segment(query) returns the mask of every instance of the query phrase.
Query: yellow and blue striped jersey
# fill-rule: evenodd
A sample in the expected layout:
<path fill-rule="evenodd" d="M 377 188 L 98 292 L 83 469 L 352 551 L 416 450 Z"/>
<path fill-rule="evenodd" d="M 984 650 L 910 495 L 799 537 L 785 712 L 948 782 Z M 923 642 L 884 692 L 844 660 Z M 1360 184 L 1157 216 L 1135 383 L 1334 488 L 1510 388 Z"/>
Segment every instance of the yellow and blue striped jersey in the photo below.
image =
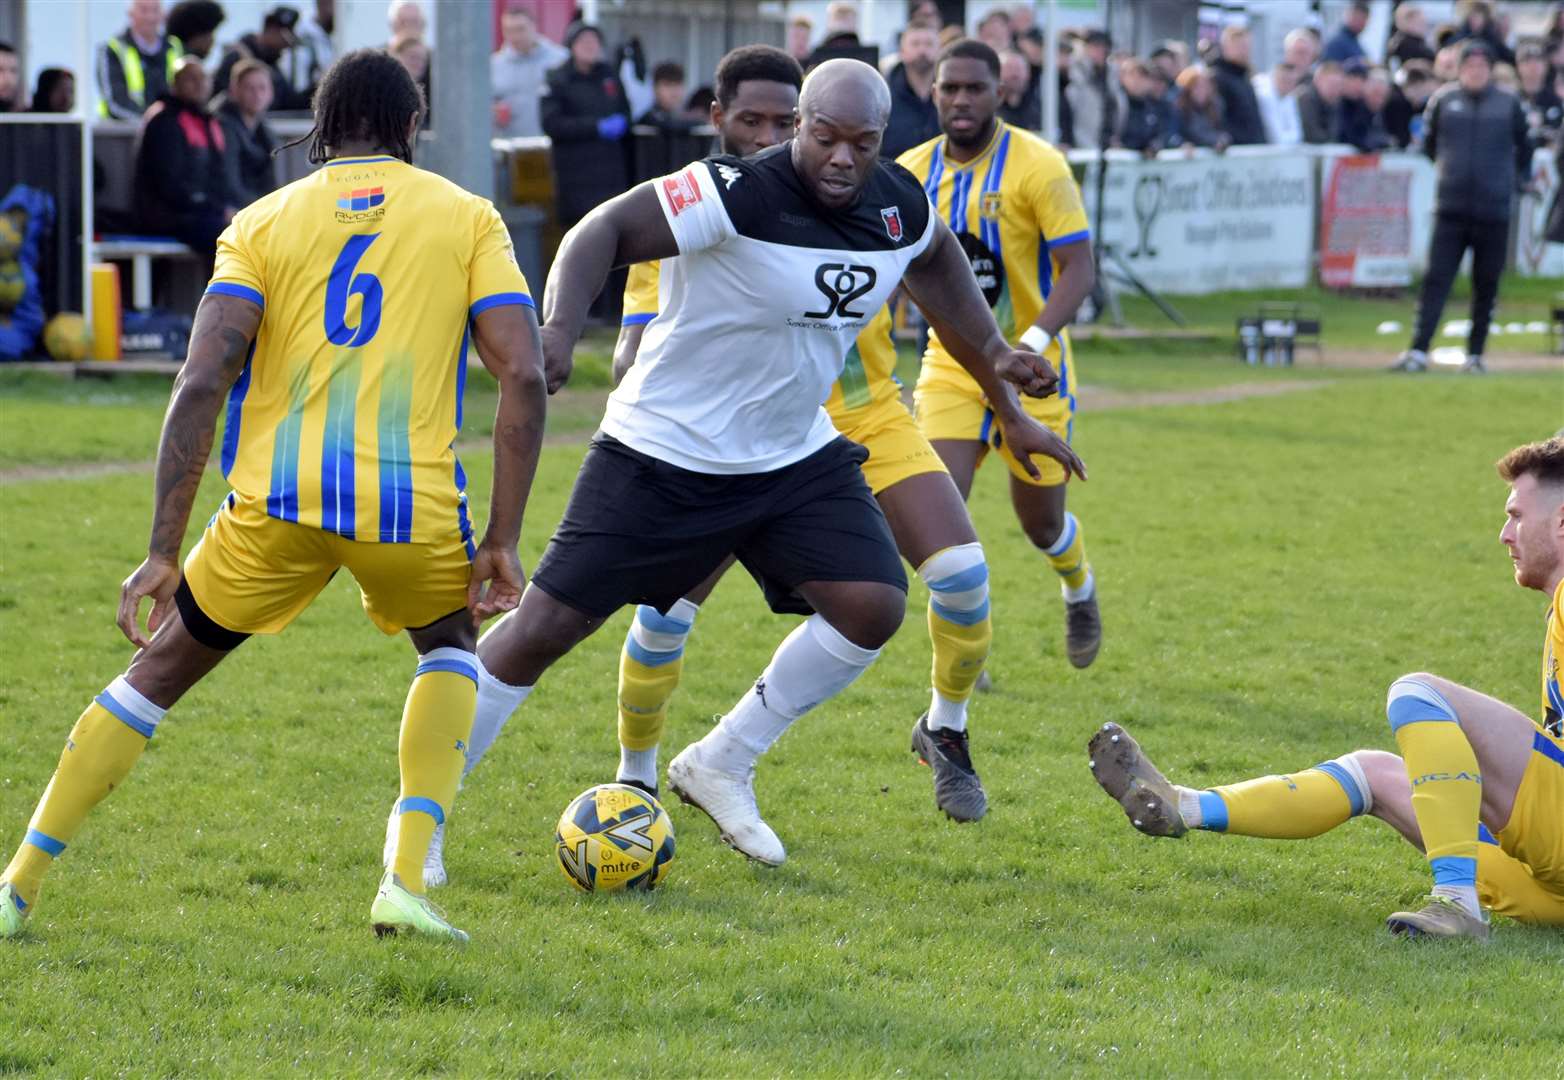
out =
<path fill-rule="evenodd" d="M 250 356 L 229 397 L 220 454 L 222 472 L 239 498 L 263 503 L 268 515 L 372 543 L 424 543 L 460 530 L 472 551 L 464 473 L 453 447 L 460 425 L 472 317 L 494 305 L 533 304 L 503 223 L 491 203 L 443 179 L 390 156 L 337 160 L 241 210 L 219 240 L 214 275 L 207 292 L 250 298 L 264 310 Z"/>
<path fill-rule="evenodd" d="M 1550 733 L 1558 737 L 1564 737 L 1564 688 L 1561 688 L 1560 665 L 1564 660 L 1564 581 L 1561 581 L 1554 594 L 1547 621 L 1542 664 L 1542 704 L 1543 724 Z"/>
<path fill-rule="evenodd" d="M 928 196 L 963 246 L 1002 333 L 1012 343 L 1035 322 L 1048 298 L 1057 269 L 1050 254 L 1053 249 L 1090 238 L 1089 226 L 1077 183 L 1063 154 L 1037 136 L 1001 122 L 987 146 L 969 162 L 955 162 L 946 155 L 943 135 L 907 151 L 896 160 L 923 182 Z M 972 380 L 931 332 L 925 367 L 933 366 L 941 377 Z M 1072 354 L 1066 330 L 1045 354 L 1063 376 Z"/>
<path fill-rule="evenodd" d="M 889 307 L 882 307 L 860 332 L 846 357 L 842 374 L 834 384 L 825 406 L 834 426 L 840 430 L 853 425 L 847 414 L 889 400 L 900 400 L 900 386 L 894 375 L 897 360 L 892 332 L 892 318 Z M 659 314 L 660 262 L 651 261 L 632 265 L 629 269 L 623 301 L 622 325 L 646 325 Z"/>

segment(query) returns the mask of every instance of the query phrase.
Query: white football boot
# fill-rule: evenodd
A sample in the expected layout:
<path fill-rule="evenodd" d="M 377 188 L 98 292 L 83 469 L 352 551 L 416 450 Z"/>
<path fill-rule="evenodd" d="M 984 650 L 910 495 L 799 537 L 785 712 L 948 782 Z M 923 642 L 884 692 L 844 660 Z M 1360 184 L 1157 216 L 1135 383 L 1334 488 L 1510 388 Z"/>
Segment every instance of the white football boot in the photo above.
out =
<path fill-rule="evenodd" d="M 448 879 L 443 863 L 444 822 L 436 826 L 424 861 L 423 874 L 424 889 L 429 889 L 444 886 Z M 383 869 L 392 870 L 395 858 L 399 827 L 399 813 L 394 802 L 387 824 L 383 853 Z"/>
<path fill-rule="evenodd" d="M 668 782 L 671 790 L 684 801 L 706 813 L 718 827 L 721 840 L 751 859 L 769 866 L 780 866 L 786 859 L 785 849 L 776 834 L 760 817 L 753 789 L 754 765 L 742 775 L 713 768 L 702 760 L 699 744 L 692 744 L 670 762 L 668 768 Z"/>

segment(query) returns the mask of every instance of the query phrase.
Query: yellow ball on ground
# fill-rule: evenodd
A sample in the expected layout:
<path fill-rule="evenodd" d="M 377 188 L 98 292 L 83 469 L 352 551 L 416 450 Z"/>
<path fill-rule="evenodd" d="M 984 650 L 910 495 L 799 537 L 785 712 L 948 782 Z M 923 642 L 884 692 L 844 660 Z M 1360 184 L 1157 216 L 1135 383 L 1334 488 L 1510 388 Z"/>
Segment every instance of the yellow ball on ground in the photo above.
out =
<path fill-rule="evenodd" d="M 560 818 L 556 834 L 556 856 L 562 872 L 575 887 L 585 892 L 631 889 L 651 890 L 664 880 L 676 848 L 671 820 L 656 798 L 636 787 L 624 784 L 604 784 L 588 789 L 569 804 Z"/>
<path fill-rule="evenodd" d="M 46 349 L 53 359 L 64 362 L 75 362 L 83 360 L 87 356 L 91 341 L 89 330 L 82 315 L 72 312 L 62 312 L 53 317 L 46 325 L 43 332 L 43 341 Z"/>

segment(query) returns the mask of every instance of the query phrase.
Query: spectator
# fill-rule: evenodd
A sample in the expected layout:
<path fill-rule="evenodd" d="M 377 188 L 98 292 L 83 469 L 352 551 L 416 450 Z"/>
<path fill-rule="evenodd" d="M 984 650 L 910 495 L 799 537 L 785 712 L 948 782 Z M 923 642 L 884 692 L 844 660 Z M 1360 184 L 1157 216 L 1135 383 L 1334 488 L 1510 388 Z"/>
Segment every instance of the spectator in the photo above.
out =
<path fill-rule="evenodd" d="M 172 235 L 204 257 L 209 269 L 214 257 L 217 238 L 234 213 L 234 199 L 227 187 L 223 158 L 224 136 L 219 122 L 206 111 L 210 80 L 196 57 L 179 60 L 171 86 L 147 111 L 135 155 L 135 194 L 142 228 L 149 232 Z"/>
<path fill-rule="evenodd" d="M 71 113 L 75 107 L 75 79 L 71 70 L 55 67 L 47 67 L 39 72 L 30 111 L 37 113 Z"/>
<path fill-rule="evenodd" d="M 285 54 L 280 65 L 297 100 L 302 99 L 308 107 L 324 73 L 335 59 L 335 49 L 330 36 L 335 26 L 335 0 L 316 0 L 314 13 L 301 18 L 294 31 L 295 43 Z"/>
<path fill-rule="evenodd" d="M 1397 71 L 1389 101 L 1384 110 L 1384 126 L 1395 146 L 1404 150 L 1414 144 L 1421 144 L 1424 106 L 1438 86 L 1429 60 L 1412 59 L 1404 62 Z"/>
<path fill-rule="evenodd" d="M 1395 141 L 1387 130 L 1385 115 L 1392 93 L 1392 86 L 1389 74 L 1382 68 L 1373 68 L 1368 73 L 1364 81 L 1361 101 L 1363 118 L 1362 129 L 1351 143 L 1362 153 L 1376 153 L 1390 148 Z"/>
<path fill-rule="evenodd" d="M 1234 145 L 1262 144 L 1266 142 L 1266 133 L 1251 78 L 1250 60 L 1252 41 L 1249 31 L 1242 26 L 1230 25 L 1223 29 L 1220 40 L 1221 56 L 1212 66 L 1212 78 L 1221 101 L 1224 127 Z"/>
<path fill-rule="evenodd" d="M 1044 61 L 1045 39 L 1041 31 L 1034 26 L 1016 36 L 1017 49 L 1027 60 L 1034 82 L 1043 75 Z"/>
<path fill-rule="evenodd" d="M 1131 57 L 1124 60 L 1119 67 L 1120 82 L 1126 94 L 1124 116 L 1119 135 L 1120 144 L 1127 149 L 1143 152 L 1148 156 L 1177 143 L 1176 121 L 1172 110 L 1162 98 L 1150 65 L 1140 59 Z"/>
<path fill-rule="evenodd" d="M 1003 7 L 997 7 L 988 11 L 980 20 L 976 29 L 977 39 L 988 45 L 998 54 L 1014 49 L 1014 38 L 1009 15 Z"/>
<path fill-rule="evenodd" d="M 1355 59 L 1365 59 L 1366 53 L 1358 37 L 1369 22 L 1370 8 L 1366 0 L 1353 0 L 1345 14 L 1342 24 L 1324 45 L 1322 58 L 1344 64 Z"/>
<path fill-rule="evenodd" d="M 1484 372 L 1483 352 L 1508 246 L 1510 216 L 1517 186 L 1529 179 L 1530 146 L 1521 102 L 1492 85 L 1492 54 L 1483 40 L 1467 40 L 1463 45 L 1458 83 L 1441 88 L 1431 99 L 1427 109 L 1424 149 L 1436 166 L 1436 218 L 1418 304 L 1415 332 L 1410 346 L 1394 367 L 1411 372 L 1427 370 L 1427 355 L 1454 278 L 1468 248 L 1472 254 L 1472 302 L 1465 371 Z"/>
<path fill-rule="evenodd" d="M 1274 66 L 1270 74 L 1256 74 L 1252 80 L 1268 143 L 1283 146 L 1299 145 L 1304 139 L 1297 95 L 1298 71 L 1285 62 Z"/>
<path fill-rule="evenodd" d="M 691 116 L 686 108 L 687 88 L 684 68 L 676 62 L 664 61 L 654 66 L 651 72 L 652 106 L 635 122 L 654 125 L 670 133 L 687 132 L 697 125 L 699 118 Z"/>
<path fill-rule="evenodd" d="M 1066 95 L 1069 101 L 1073 120 L 1069 142 L 1073 146 L 1088 149 L 1104 148 L 1111 143 L 1111 134 L 1117 130 L 1117 100 L 1109 85 L 1107 60 L 1112 40 L 1104 30 L 1092 29 L 1084 36 L 1079 55 L 1071 65 Z"/>
<path fill-rule="evenodd" d="M 1031 3 L 1016 3 L 1009 9 L 1009 25 L 1013 37 L 1018 43 L 1020 38 L 1032 31 L 1037 29 L 1035 22 L 1035 12 Z"/>
<path fill-rule="evenodd" d="M 18 56 L 13 46 L 6 42 L 0 41 L 0 113 L 18 112 L 23 110 L 22 83 Z"/>
<path fill-rule="evenodd" d="M 432 122 L 431 85 L 430 77 L 431 55 L 428 44 L 421 36 L 406 35 L 393 40 L 386 50 L 400 62 L 424 94 L 426 106 L 423 121 L 424 126 L 428 126 Z"/>
<path fill-rule="evenodd" d="M 1342 93 L 1339 108 L 1339 122 L 1336 142 L 1357 146 L 1367 137 L 1370 124 L 1370 116 L 1364 101 L 1364 93 L 1369 70 L 1366 62 L 1357 58 L 1343 65 Z"/>
<path fill-rule="evenodd" d="M 1209 148 L 1222 151 L 1230 144 L 1231 138 L 1224 129 L 1221 106 L 1211 75 L 1203 68 L 1191 66 L 1181 71 L 1176 81 L 1178 89 L 1178 123 L 1183 142 L 1186 146 Z"/>
<path fill-rule="evenodd" d="M 1345 78 L 1342 66 L 1334 61 L 1326 61 L 1319 66 L 1310 85 L 1304 88 L 1298 95 L 1298 107 L 1304 143 L 1315 145 L 1337 143 L 1340 135 L 1343 85 Z"/>
<path fill-rule="evenodd" d="M 1436 79 L 1441 85 L 1451 83 L 1457 80 L 1459 73 L 1461 46 L 1457 44 L 1447 44 L 1440 47 L 1436 53 L 1433 65 L 1433 72 Z"/>
<path fill-rule="evenodd" d="M 1282 62 L 1293 68 L 1300 87 L 1307 85 L 1312 78 L 1315 63 L 1319 58 L 1319 45 L 1317 37 L 1310 29 L 1299 27 L 1288 32 L 1284 38 Z"/>
<path fill-rule="evenodd" d="M 799 14 L 789 18 L 786 29 L 786 51 L 802 65 L 808 60 L 812 52 L 813 22 L 807 15 Z"/>
<path fill-rule="evenodd" d="M 858 34 L 859 16 L 857 5 L 847 0 L 833 0 L 826 8 L 825 37 L 811 55 L 806 68 L 814 66 L 826 59 L 850 53 L 863 48 Z"/>
<path fill-rule="evenodd" d="M 236 208 L 242 208 L 275 189 L 277 185 L 275 162 L 272 154 L 276 144 L 274 136 L 263 120 L 273 100 L 274 88 L 269 70 L 256 59 L 243 59 L 233 66 L 229 91 L 217 113 L 224 135 L 222 153 L 227 187 Z"/>
<path fill-rule="evenodd" d="M 1001 70 L 999 84 L 999 106 L 997 114 L 1002 121 L 1035 133 L 1042 127 L 1041 103 L 1030 65 L 1023 54 L 1013 49 L 1000 54 Z"/>
<path fill-rule="evenodd" d="M 1395 8 L 1394 19 L 1395 30 L 1387 44 L 1386 59 L 1398 67 L 1412 60 L 1433 61 L 1436 52 L 1427 40 L 1428 25 L 1426 15 L 1418 4 L 1407 2 Z"/>
<path fill-rule="evenodd" d="M 391 0 L 387 12 L 388 34 L 388 50 L 397 40 L 408 37 L 423 39 L 427 32 L 427 19 L 420 3 L 415 0 Z"/>
<path fill-rule="evenodd" d="M 903 30 L 898 43 L 898 60 L 887 76 L 891 99 L 891 113 L 882 138 L 881 156 L 893 159 L 902 153 L 940 134 L 939 118 L 932 99 L 936 62 L 939 50 L 937 31 L 923 23 L 911 23 Z"/>
<path fill-rule="evenodd" d="M 695 117 L 710 117 L 712 104 L 717 101 L 715 90 L 711 85 L 702 85 L 692 92 L 685 104 L 685 111 Z"/>
<path fill-rule="evenodd" d="M 1493 83 L 1502 90 L 1520 98 L 1520 81 L 1515 66 L 1505 63 L 1497 62 L 1493 65 L 1492 76 Z"/>
<path fill-rule="evenodd" d="M 166 94 L 183 51 L 181 44 L 164 36 L 162 30 L 163 13 L 160 0 L 131 0 L 128 9 L 128 27 L 99 48 L 96 59 L 100 115 L 125 120 L 139 120 L 148 105 Z"/>
<path fill-rule="evenodd" d="M 548 74 L 548 93 L 542 101 L 542 127 L 551 140 L 560 225 L 568 229 L 601 203 L 625 191 L 630 186 L 625 154 L 619 144 L 629 128 L 628 104 L 618 78 L 605 59 L 601 33 L 595 26 L 576 22 L 567 32 L 565 43 L 570 55 L 566 62 Z"/>
<path fill-rule="evenodd" d="M 1162 74 L 1164 80 L 1171 87 L 1176 81 L 1177 77 L 1183 66 L 1178 57 L 1167 44 L 1163 44 L 1151 52 L 1149 59 L 1152 66 Z M 1176 89 L 1172 95 L 1176 98 Z"/>
<path fill-rule="evenodd" d="M 1073 110 L 1068 94 L 1071 66 L 1072 50 L 1068 39 L 1061 35 L 1057 40 L 1058 53 L 1056 58 L 1057 82 L 1057 94 L 1056 99 L 1058 131 L 1056 145 L 1058 149 L 1066 151 L 1073 147 L 1073 136 L 1075 124 Z"/>
<path fill-rule="evenodd" d="M 1483 43 L 1494 63 L 1514 64 L 1515 56 L 1505 43 L 1504 38 L 1496 25 L 1492 9 L 1485 0 L 1473 0 L 1449 44 L 1463 44 L 1473 41 Z M 1490 81 L 1492 74 L 1491 69 L 1489 73 Z"/>
<path fill-rule="evenodd" d="M 490 67 L 496 134 L 509 137 L 533 137 L 542 135 L 539 101 L 546 89 L 547 73 L 565 61 L 569 54 L 566 49 L 540 35 L 530 11 L 509 8 L 501 16 L 502 46 L 491 56 Z"/>
<path fill-rule="evenodd" d="M 1564 120 L 1564 103 L 1551 85 L 1549 66 L 1543 47 L 1540 43 L 1529 43 L 1521 46 L 1517 53 L 1517 67 L 1520 97 L 1527 116 L 1533 146 L 1541 146 L 1558 133 Z"/>
<path fill-rule="evenodd" d="M 279 5 L 264 14 L 261 32 L 244 35 L 227 49 L 213 79 L 216 92 L 223 93 L 227 91 L 233 67 L 243 59 L 254 59 L 266 68 L 273 81 L 274 108 L 285 111 L 304 111 L 310 107 L 309 99 L 295 90 L 279 65 L 284 52 L 295 43 L 294 29 L 299 19 L 298 9 Z"/>
<path fill-rule="evenodd" d="M 225 11 L 215 0 L 182 0 L 169 10 L 165 25 L 168 36 L 178 41 L 186 54 L 194 55 L 204 60 L 209 56 L 215 43 L 216 32 L 225 20 Z"/>

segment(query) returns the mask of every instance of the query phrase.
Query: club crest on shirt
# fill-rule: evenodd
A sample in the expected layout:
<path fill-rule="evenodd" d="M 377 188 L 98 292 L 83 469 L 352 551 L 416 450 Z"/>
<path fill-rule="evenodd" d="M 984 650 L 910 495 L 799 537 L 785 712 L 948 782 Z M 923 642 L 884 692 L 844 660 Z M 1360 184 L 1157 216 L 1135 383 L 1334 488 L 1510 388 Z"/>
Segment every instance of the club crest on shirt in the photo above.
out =
<path fill-rule="evenodd" d="M 885 226 L 888 237 L 894 242 L 900 242 L 903 237 L 903 228 L 898 206 L 881 209 L 881 216 Z"/>
<path fill-rule="evenodd" d="M 678 175 L 665 177 L 663 183 L 664 195 L 674 216 L 693 206 L 702 199 L 699 187 L 692 170 L 688 169 Z"/>
<path fill-rule="evenodd" d="M 982 195 L 980 206 L 980 215 L 985 220 L 995 222 L 1001 219 L 1002 197 L 1000 192 L 987 192 Z"/>

